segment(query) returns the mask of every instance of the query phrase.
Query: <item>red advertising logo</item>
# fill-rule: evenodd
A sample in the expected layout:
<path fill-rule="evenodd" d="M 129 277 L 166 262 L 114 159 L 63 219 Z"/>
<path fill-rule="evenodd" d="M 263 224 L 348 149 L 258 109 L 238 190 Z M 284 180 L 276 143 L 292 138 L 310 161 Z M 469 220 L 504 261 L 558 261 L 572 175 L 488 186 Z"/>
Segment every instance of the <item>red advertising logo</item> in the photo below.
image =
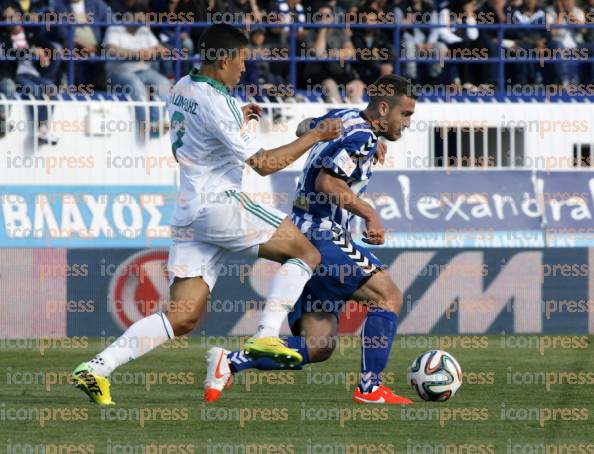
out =
<path fill-rule="evenodd" d="M 164 308 L 168 301 L 169 295 L 167 269 L 168 252 L 164 250 L 145 250 L 133 255 L 118 266 L 115 274 L 110 281 L 108 297 L 108 309 L 116 323 L 124 330 L 136 321 Z"/>

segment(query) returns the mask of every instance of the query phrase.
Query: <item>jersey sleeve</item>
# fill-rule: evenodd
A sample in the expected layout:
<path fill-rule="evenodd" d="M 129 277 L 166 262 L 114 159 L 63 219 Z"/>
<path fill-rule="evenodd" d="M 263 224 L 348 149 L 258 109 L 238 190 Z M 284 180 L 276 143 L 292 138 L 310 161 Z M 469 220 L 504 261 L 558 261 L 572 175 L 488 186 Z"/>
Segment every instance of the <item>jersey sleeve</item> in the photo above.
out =
<path fill-rule="evenodd" d="M 207 121 L 213 134 L 231 150 L 240 160 L 244 161 L 256 153 L 262 148 L 254 134 L 250 133 L 243 124 L 243 116 L 237 102 L 234 98 L 223 95 L 216 97 L 211 108 L 208 111 L 209 115 Z"/>
<path fill-rule="evenodd" d="M 325 157 L 322 161 L 322 167 L 334 175 L 344 179 L 355 178 L 360 174 L 362 165 L 372 158 L 376 148 L 377 138 L 371 131 L 358 131 L 351 134 L 344 139 L 336 143 L 333 152 Z"/>

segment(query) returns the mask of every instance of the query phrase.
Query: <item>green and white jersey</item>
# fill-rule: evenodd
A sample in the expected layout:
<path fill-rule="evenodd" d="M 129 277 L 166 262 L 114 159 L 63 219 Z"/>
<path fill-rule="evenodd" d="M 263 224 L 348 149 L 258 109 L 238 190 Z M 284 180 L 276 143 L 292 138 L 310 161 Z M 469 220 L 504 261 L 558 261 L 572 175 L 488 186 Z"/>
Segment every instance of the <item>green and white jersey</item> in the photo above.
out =
<path fill-rule="evenodd" d="M 226 87 L 218 81 L 199 74 L 194 68 L 189 75 L 181 78 L 173 88 L 167 102 L 167 106 L 171 126 L 170 135 L 173 153 L 180 166 L 180 189 L 172 217 L 171 224 L 178 226 L 187 226 L 194 220 L 200 208 L 215 201 L 216 195 L 228 190 L 241 190 L 243 170 L 247 159 L 262 148 L 253 136 L 244 130 L 242 113 L 235 98 L 230 96 Z"/>

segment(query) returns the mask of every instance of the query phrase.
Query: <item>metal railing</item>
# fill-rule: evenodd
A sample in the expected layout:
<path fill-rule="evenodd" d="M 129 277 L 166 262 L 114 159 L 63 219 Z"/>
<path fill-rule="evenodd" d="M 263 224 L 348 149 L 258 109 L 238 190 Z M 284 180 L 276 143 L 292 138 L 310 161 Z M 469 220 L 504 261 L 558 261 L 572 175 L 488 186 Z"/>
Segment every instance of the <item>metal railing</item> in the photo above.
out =
<path fill-rule="evenodd" d="M 257 59 L 273 62 L 289 62 L 289 82 L 293 87 L 297 86 L 298 74 L 298 64 L 317 62 L 357 62 L 357 60 L 342 60 L 338 58 L 321 58 L 299 56 L 297 46 L 297 32 L 301 29 L 336 28 L 362 29 L 373 28 L 392 30 L 392 40 L 393 48 L 398 54 L 394 63 L 394 72 L 400 75 L 402 64 L 412 62 L 424 64 L 430 63 L 489 64 L 497 64 L 497 91 L 503 92 L 505 85 L 505 65 L 545 62 L 552 63 L 568 60 L 556 58 L 529 57 L 525 58 L 506 58 L 502 56 L 504 32 L 509 29 L 519 30 L 526 29 L 542 30 L 548 32 L 554 29 L 594 29 L 594 24 L 541 24 L 537 25 L 517 24 L 455 24 L 451 26 L 458 29 L 475 28 L 479 30 L 497 30 L 497 57 L 471 59 L 467 58 L 427 58 L 423 57 L 401 58 L 401 32 L 410 29 L 434 29 L 445 28 L 444 24 L 404 24 L 396 22 L 370 25 L 358 23 L 341 24 L 337 23 L 329 24 L 300 23 L 282 24 L 250 24 L 249 29 L 265 28 L 278 28 L 289 29 L 289 42 L 278 47 L 288 48 L 288 56 L 269 59 Z M 66 48 L 74 49 L 75 27 L 107 27 L 113 25 L 148 25 L 143 22 L 109 22 L 78 23 L 54 23 L 50 27 L 68 27 Z M 180 22 L 176 23 L 149 23 L 152 29 L 175 29 L 174 37 L 171 48 L 182 49 L 181 34 L 183 28 L 208 27 L 211 23 L 203 22 L 197 23 Z M 103 56 L 92 56 L 81 59 L 71 54 L 60 59 L 68 62 L 68 83 L 73 85 L 75 64 L 84 61 L 92 62 L 123 61 L 123 59 Z M 197 55 L 174 60 L 174 73 L 176 80 L 181 77 L 182 65 L 184 61 L 198 62 L 201 58 Z M 23 22 L 18 25 L 41 27 L 48 27 L 45 22 Z M 594 63 L 594 55 L 578 60 L 582 63 Z M 17 60 L 7 56 L 0 50 L 0 61 Z M 13 22 L 0 22 L 0 27 L 15 26 Z M 247 28 L 247 24 L 232 24 L 240 28 Z"/>

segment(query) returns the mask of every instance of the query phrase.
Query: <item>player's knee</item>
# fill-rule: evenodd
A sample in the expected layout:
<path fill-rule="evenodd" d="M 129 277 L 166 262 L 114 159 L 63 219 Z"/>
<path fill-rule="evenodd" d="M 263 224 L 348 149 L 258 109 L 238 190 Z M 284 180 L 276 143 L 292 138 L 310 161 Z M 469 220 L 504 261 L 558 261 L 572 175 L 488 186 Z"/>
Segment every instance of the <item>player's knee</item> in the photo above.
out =
<path fill-rule="evenodd" d="M 173 330 L 175 337 L 187 334 L 194 330 L 200 317 L 185 313 L 183 317 L 168 317 Z"/>
<path fill-rule="evenodd" d="M 309 359 L 312 363 L 318 362 L 322 362 L 328 360 L 331 356 L 334 350 L 334 345 L 330 345 L 325 347 L 316 347 L 312 349 L 308 349 Z"/>
<path fill-rule="evenodd" d="M 310 362 L 320 362 L 328 360 L 331 356 L 336 346 L 336 336 L 329 334 L 324 334 L 320 333 L 317 335 L 309 335 L 307 338 L 307 348 Z"/>

